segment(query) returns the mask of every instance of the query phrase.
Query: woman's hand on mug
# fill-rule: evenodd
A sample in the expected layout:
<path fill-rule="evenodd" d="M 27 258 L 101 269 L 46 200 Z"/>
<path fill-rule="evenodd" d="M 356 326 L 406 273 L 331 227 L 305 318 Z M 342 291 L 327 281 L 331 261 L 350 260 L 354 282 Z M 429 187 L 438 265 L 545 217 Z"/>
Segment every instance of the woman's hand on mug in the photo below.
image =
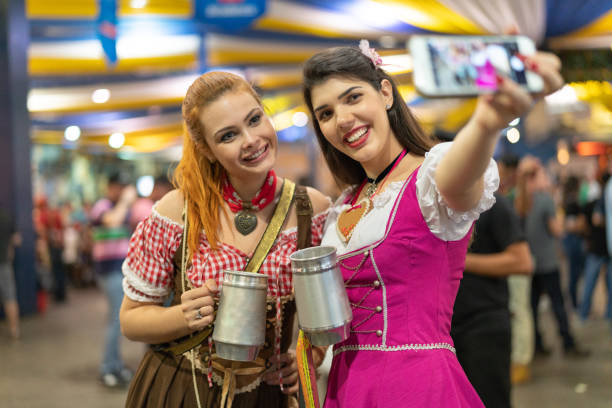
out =
<path fill-rule="evenodd" d="M 280 370 L 273 370 L 269 371 L 264 375 L 263 380 L 269 385 L 279 385 L 279 371 L 282 376 L 284 388 L 283 391 L 286 394 L 294 394 L 298 392 L 299 385 L 298 378 L 298 370 L 295 350 L 288 350 L 287 353 L 280 355 L 280 363 L 281 367 Z M 271 367 L 275 368 L 277 364 L 278 359 L 276 355 L 273 355 L 269 360 Z"/>
<path fill-rule="evenodd" d="M 498 84 L 498 89 L 495 93 L 484 95 L 479 98 L 475 113 L 472 118 L 483 131 L 492 136 L 497 136 L 498 132 L 507 127 L 509 122 L 518 117 L 525 115 L 536 101 L 556 91 L 562 87 L 564 82 L 560 73 L 561 63 L 560 59 L 554 54 L 545 52 L 538 52 L 533 55 L 525 58 L 524 62 L 527 68 L 541 76 L 543 80 L 543 91 L 536 94 L 531 94 L 512 80 L 498 74 L 497 78 Z"/>
<path fill-rule="evenodd" d="M 181 296 L 181 308 L 183 315 L 188 327 L 193 331 L 201 330 L 210 324 L 214 321 L 214 296 L 218 291 L 217 286 L 215 281 L 211 279 L 206 281 L 201 287 L 185 291 Z"/>

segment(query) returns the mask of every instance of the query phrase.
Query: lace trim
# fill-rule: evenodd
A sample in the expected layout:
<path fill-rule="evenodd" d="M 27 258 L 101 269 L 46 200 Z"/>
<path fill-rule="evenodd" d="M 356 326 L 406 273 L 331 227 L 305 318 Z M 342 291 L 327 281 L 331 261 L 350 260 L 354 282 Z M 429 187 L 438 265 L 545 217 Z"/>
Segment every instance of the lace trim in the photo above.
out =
<path fill-rule="evenodd" d="M 139 302 L 144 302 L 148 303 L 151 302 L 162 304 L 165 298 L 158 297 L 150 297 L 138 291 L 132 287 L 127 283 L 125 278 L 122 283 L 123 290 L 125 295 L 129 297 L 132 300 Z"/>
<path fill-rule="evenodd" d="M 152 218 L 157 218 L 171 225 L 178 227 L 182 230 L 184 225 L 180 223 L 165 216 L 161 214 L 157 211 L 157 206 L 158 202 L 157 201 L 152 208 L 151 214 Z"/>
<path fill-rule="evenodd" d="M 494 194 L 499 184 L 499 177 L 495 161 L 491 158 L 484 175 L 484 186 L 483 193 L 476 207 L 464 212 L 455 211 L 448 206 L 438 189 L 435 179 L 435 171 L 440 161 L 452 146 L 452 142 L 437 144 L 425 155 L 425 159 L 417 175 L 417 197 L 421 211 L 431 232 L 439 238 L 446 241 L 453 241 L 463 238 L 470 228 L 473 221 L 477 220 L 480 214 L 490 208 L 495 202 Z"/>
<path fill-rule="evenodd" d="M 129 286 L 145 295 L 151 296 L 152 298 L 156 298 L 155 301 L 159 301 L 159 298 L 164 298 L 168 296 L 170 292 L 169 288 L 161 288 L 153 285 L 149 282 L 136 274 L 129 266 L 127 260 L 122 263 L 122 272 L 124 276 L 123 283 L 124 287 Z"/>
<path fill-rule="evenodd" d="M 252 391 L 256 389 L 261 383 L 263 379 L 263 374 L 258 377 L 252 382 L 246 385 L 235 390 L 235 394 L 238 394 Z M 219 386 L 223 386 L 223 377 L 214 372 L 212 374 L 213 381 Z"/>
<path fill-rule="evenodd" d="M 388 203 L 396 198 L 401 190 L 406 180 L 400 180 L 398 181 L 390 182 L 383 191 L 374 196 L 372 199 L 373 204 L 375 208 L 384 208 Z"/>
<path fill-rule="evenodd" d="M 394 346 L 372 345 L 348 345 L 339 347 L 332 352 L 334 356 L 347 351 L 356 351 L 360 350 L 367 351 L 381 351 L 385 352 L 406 351 L 434 350 L 443 349 L 456 353 L 455 347 L 448 343 L 437 343 L 417 344 L 409 344 Z"/>
<path fill-rule="evenodd" d="M 192 358 L 192 352 L 187 352 L 183 354 L 188 360 L 193 362 L 198 370 L 206 376 L 207 368 L 197 356 L 199 355 L 199 350 L 201 346 L 197 346 L 194 350 L 196 355 L 195 362 Z M 246 385 L 235 390 L 235 394 L 241 394 L 239 393 L 249 392 L 256 389 L 260 385 L 262 381 L 263 373 L 252 382 Z M 213 371 L 212 376 L 213 381 L 219 386 L 222 387 L 223 385 L 223 377 L 214 372 Z"/>

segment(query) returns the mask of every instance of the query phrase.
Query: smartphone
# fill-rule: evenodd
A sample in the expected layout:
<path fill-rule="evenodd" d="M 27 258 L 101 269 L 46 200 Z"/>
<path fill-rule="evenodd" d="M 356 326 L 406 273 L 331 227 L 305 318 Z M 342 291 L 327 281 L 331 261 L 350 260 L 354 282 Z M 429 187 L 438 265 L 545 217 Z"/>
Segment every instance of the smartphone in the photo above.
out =
<path fill-rule="evenodd" d="M 523 57 L 533 55 L 536 51 L 533 41 L 526 36 L 428 36 L 414 35 L 409 42 L 409 50 L 413 59 L 413 79 L 416 90 L 426 97 L 466 97 L 495 92 L 497 88 L 496 74 L 500 74 L 511 79 L 533 94 L 543 90 L 543 80 L 537 73 L 527 70 Z"/>

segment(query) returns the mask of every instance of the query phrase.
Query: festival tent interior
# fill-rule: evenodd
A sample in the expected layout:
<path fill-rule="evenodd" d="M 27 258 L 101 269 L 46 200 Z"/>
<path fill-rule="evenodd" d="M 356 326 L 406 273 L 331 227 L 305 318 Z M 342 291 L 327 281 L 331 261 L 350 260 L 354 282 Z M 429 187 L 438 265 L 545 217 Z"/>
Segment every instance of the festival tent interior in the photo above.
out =
<path fill-rule="evenodd" d="M 396 77 L 403 97 L 429 131 L 439 129 L 455 133 L 471 115 L 476 99 L 426 99 L 416 93 L 412 81 L 412 60 L 405 43 L 413 34 L 443 34 L 482 35 L 501 34 L 512 25 L 535 41 L 540 48 L 551 50 L 563 58 L 566 87 L 533 109 L 509 134 L 507 140 L 517 151 L 540 148 L 546 154 L 555 155 L 561 138 L 566 149 L 582 141 L 580 153 L 603 153 L 612 137 L 612 1 L 592 0 L 477 0 L 468 2 L 457 0 L 266 0 L 56 0 L 26 0 L 26 12 L 31 32 L 27 60 L 30 82 L 27 104 L 31 122 L 31 139 L 34 146 L 61 146 L 66 150 L 117 155 L 127 159 L 145 153 L 173 161 L 180 157 L 181 125 L 180 104 L 188 85 L 201 73 L 212 70 L 229 70 L 243 75 L 258 88 L 283 142 L 289 145 L 311 144 L 309 121 L 300 93 L 301 64 L 316 51 L 335 45 L 355 45 L 364 37 L 379 51 L 388 70 Z"/>

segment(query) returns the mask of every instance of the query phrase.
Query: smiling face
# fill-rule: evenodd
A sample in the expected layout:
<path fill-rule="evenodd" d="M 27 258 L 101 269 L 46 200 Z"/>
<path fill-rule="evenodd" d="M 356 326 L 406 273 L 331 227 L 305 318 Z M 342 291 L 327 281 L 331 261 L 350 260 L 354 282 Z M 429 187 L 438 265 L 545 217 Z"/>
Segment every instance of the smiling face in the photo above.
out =
<path fill-rule="evenodd" d="M 226 171 L 231 181 L 238 179 L 244 180 L 265 175 L 275 165 L 277 150 L 277 137 L 271 121 L 253 95 L 242 89 L 225 93 L 202 109 L 199 116 L 204 132 L 204 136 L 207 147 L 204 152 L 211 161 L 218 161 Z"/>
<path fill-rule="evenodd" d="M 385 106 L 393 103 L 391 84 L 384 79 L 381 83 L 381 90 L 376 90 L 368 82 L 342 77 L 331 77 L 312 88 L 312 103 L 314 114 L 324 137 L 333 147 L 359 162 L 370 176 L 375 176 L 387 166 L 390 157 L 396 156 L 402 149 L 391 129 Z"/>

